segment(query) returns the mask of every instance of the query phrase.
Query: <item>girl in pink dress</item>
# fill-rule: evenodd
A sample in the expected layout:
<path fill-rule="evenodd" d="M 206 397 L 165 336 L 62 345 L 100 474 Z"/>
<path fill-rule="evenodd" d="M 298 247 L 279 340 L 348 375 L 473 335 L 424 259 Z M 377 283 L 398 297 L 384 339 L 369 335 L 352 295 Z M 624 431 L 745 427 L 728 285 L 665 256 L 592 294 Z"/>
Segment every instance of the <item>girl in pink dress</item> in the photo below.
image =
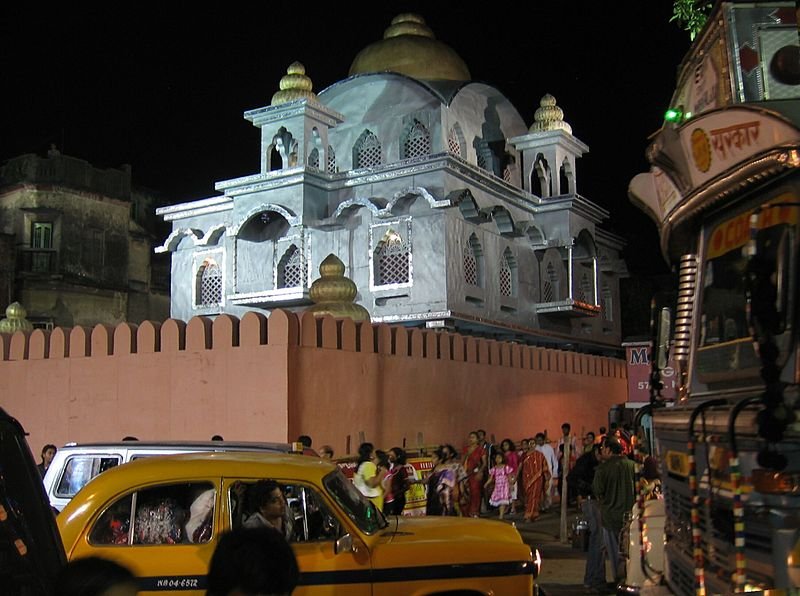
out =
<path fill-rule="evenodd" d="M 506 465 L 510 466 L 514 480 L 511 484 L 510 491 L 510 507 L 512 515 L 516 513 L 516 505 L 518 501 L 518 483 L 521 458 L 518 453 L 512 439 L 505 438 L 501 443 L 501 450 L 505 457 L 505 461 Z"/>
<path fill-rule="evenodd" d="M 494 455 L 494 464 L 489 472 L 489 478 L 484 486 L 487 487 L 493 483 L 494 488 L 489 501 L 490 505 L 499 508 L 499 519 L 504 519 L 506 509 L 510 503 L 511 497 L 511 484 L 515 482 L 515 478 L 511 467 L 505 463 L 505 457 L 502 452 L 498 451 Z"/>

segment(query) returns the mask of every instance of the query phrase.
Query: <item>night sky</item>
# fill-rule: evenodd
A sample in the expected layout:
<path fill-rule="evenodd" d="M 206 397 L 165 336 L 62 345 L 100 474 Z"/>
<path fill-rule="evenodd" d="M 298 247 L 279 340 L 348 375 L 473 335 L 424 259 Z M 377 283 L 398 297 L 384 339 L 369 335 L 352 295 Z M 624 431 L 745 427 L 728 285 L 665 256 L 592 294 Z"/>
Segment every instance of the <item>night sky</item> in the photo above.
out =
<path fill-rule="evenodd" d="M 421 13 L 438 38 L 455 49 L 468 65 L 474 80 L 493 84 L 511 100 L 529 126 L 542 94 L 553 93 L 577 137 L 590 146 L 590 153 L 577 162 L 578 192 L 608 209 L 612 217 L 604 225 L 630 242 L 625 254 L 631 272 L 644 274 L 666 270 L 655 243 L 655 226 L 628 201 L 627 186 L 632 176 L 648 169 L 644 154 L 648 136 L 659 128 L 675 86 L 677 67 L 689 46 L 689 36 L 669 20 L 673 2 L 662 0 L 616 2 L 490 2 L 474 4 L 475 12 L 459 2 L 306 3 L 214 4 L 211 10 L 192 3 L 147 3 L 128 9 L 121 2 L 99 10 L 58 9 L 5 7 L 0 27 L 3 108 L 0 117 L 0 161 L 25 153 L 44 154 L 52 142 L 65 154 L 88 160 L 97 167 L 133 166 L 133 184 L 159 191 L 167 204 L 215 195 L 213 182 L 258 172 L 259 164 L 259 131 L 241 117 L 245 110 L 268 105 L 288 64 L 300 60 L 318 92 L 346 76 L 351 62 L 360 49 L 381 38 L 392 17 L 403 12 Z"/>

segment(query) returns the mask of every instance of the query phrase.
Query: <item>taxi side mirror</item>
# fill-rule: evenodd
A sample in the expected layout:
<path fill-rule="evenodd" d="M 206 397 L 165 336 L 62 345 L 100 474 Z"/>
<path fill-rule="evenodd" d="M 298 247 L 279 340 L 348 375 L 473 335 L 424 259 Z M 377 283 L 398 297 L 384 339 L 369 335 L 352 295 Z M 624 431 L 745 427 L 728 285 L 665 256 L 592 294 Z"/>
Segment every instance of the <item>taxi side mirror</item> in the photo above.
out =
<path fill-rule="evenodd" d="M 337 539 L 334 544 L 334 550 L 335 554 L 350 553 L 355 552 L 353 539 L 351 535 L 347 533 Z"/>

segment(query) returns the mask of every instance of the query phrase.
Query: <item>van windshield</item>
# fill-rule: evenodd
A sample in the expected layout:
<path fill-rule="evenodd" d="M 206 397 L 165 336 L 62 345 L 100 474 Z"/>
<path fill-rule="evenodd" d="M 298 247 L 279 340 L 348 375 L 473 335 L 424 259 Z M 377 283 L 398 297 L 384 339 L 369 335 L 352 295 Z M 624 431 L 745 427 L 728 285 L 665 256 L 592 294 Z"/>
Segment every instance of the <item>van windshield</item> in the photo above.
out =
<path fill-rule="evenodd" d="M 363 496 L 358 490 L 343 474 L 339 469 L 327 475 L 323 480 L 323 484 L 334 499 L 350 518 L 364 533 L 371 534 L 385 527 L 389 524 L 383 515 L 374 504 Z"/>
<path fill-rule="evenodd" d="M 79 491 L 93 478 L 103 472 L 122 463 L 119 455 L 87 455 L 85 456 L 74 456 L 69 458 L 64 468 L 64 472 L 60 478 L 55 492 L 56 496 L 71 498 Z"/>

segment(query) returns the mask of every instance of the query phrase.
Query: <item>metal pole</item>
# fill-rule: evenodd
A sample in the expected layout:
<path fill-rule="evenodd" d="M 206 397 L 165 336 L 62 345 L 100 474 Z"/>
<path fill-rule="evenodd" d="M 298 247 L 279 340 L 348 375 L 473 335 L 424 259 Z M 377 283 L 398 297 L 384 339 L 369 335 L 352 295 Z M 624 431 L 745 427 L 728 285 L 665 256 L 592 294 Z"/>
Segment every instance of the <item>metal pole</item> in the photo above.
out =
<path fill-rule="evenodd" d="M 560 531 L 560 542 L 565 545 L 569 540 L 567 533 L 567 519 L 568 497 L 567 475 L 569 468 L 571 440 L 570 434 L 564 442 L 564 452 L 561 469 L 561 508 Z"/>

